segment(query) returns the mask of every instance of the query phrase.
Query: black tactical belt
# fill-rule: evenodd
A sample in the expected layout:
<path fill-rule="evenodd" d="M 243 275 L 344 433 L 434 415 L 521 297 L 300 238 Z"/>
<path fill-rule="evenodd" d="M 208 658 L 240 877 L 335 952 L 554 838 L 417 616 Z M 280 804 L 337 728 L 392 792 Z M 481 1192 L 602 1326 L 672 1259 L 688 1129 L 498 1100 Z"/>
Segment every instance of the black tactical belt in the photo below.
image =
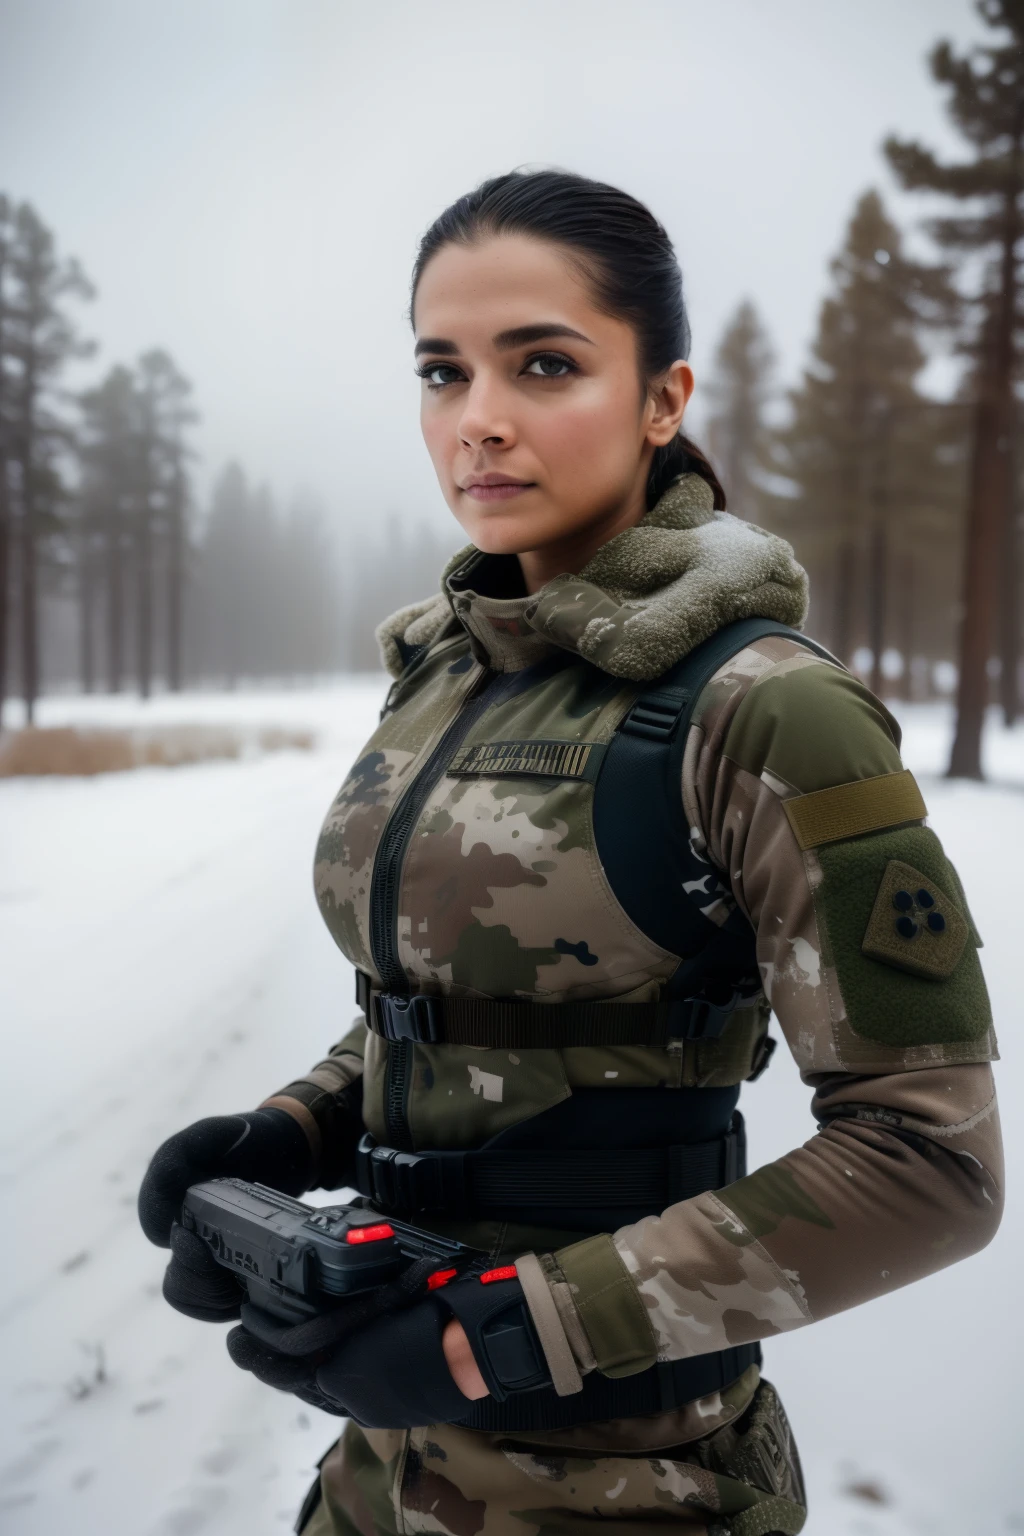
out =
<path fill-rule="evenodd" d="M 410 1041 L 421 1044 L 447 1044 L 508 1049 L 647 1046 L 663 1048 L 673 1041 L 714 1039 L 721 1035 L 734 1012 L 757 1001 L 761 992 L 735 988 L 719 1002 L 703 997 L 645 1003 L 620 1003 L 615 1000 L 545 1004 L 494 999 L 464 999 L 377 992 L 366 973 L 356 972 L 356 1000 L 373 1032 L 390 1041 Z"/>
<path fill-rule="evenodd" d="M 612 1380 L 595 1371 L 584 1377 L 581 1392 L 560 1398 L 551 1388 L 511 1395 L 501 1404 L 492 1398 L 480 1399 L 459 1425 L 484 1432 L 545 1431 L 608 1420 L 666 1412 L 731 1385 L 749 1366 L 762 1363 L 760 1345 L 753 1343 L 655 1366 L 632 1376 Z"/>
<path fill-rule="evenodd" d="M 745 1136 L 742 1116 L 736 1112 L 728 1132 L 706 1141 L 652 1148 L 534 1149 L 405 1152 L 376 1144 L 369 1134 L 363 1136 L 356 1153 L 356 1185 L 375 1207 L 388 1212 L 441 1215 L 453 1218 L 516 1220 L 532 1225 L 559 1225 L 553 1214 L 568 1211 L 635 1211 L 638 1215 L 658 1213 L 676 1202 L 731 1182 L 745 1173 Z"/>

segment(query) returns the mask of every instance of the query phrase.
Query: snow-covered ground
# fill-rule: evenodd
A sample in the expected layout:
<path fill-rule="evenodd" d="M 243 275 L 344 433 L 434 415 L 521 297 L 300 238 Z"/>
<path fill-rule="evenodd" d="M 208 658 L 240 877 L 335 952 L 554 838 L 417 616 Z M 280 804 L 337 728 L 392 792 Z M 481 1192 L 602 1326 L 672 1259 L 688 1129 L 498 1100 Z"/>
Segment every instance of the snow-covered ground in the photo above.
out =
<path fill-rule="evenodd" d="M 346 1028 L 353 1012 L 351 973 L 318 920 L 310 892 L 310 859 L 320 819 L 353 754 L 373 726 L 384 682 L 362 678 L 306 691 L 196 695 L 151 701 L 56 699 L 43 703 L 40 724 L 194 722 L 313 726 L 317 750 L 80 780 L 0 780 L 0 989 L 5 1089 L 0 1106 L 0 1355 L 4 1393 L 0 1446 L 0 1530 L 11 1536 L 182 1536 L 286 1531 L 337 1422 L 263 1387 L 230 1366 L 217 1331 L 176 1316 L 159 1298 L 163 1255 L 146 1244 L 135 1223 L 134 1196 L 149 1153 L 169 1133 L 201 1115 L 248 1107 L 305 1067 Z M 864 1309 L 778 1340 L 767 1349 L 768 1373 L 783 1392 L 802 1448 L 812 1504 L 807 1536 L 955 1536 L 1024 1531 L 1024 1494 L 1019 1479 L 1022 1272 L 1024 1264 L 1017 1193 L 1024 1152 L 1014 1093 L 1024 1074 L 1016 1005 L 1024 913 L 1018 866 L 1024 851 L 1024 733 L 990 735 L 988 786 L 941 781 L 949 721 L 940 708 L 906 711 L 906 759 L 918 774 L 936 827 L 961 871 L 987 945 L 983 954 L 1005 1052 L 1001 1078 L 1011 1193 L 1002 1233 L 981 1257 Z M 769 1074 L 744 1095 L 754 1160 L 767 1161 L 812 1132 L 807 1093 L 781 1052 Z"/>

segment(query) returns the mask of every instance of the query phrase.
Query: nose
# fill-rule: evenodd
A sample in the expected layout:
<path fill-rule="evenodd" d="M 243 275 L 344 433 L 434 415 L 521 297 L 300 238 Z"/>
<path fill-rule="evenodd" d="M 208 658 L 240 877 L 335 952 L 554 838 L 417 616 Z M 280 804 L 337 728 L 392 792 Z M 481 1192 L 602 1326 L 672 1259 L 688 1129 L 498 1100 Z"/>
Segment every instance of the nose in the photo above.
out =
<path fill-rule="evenodd" d="M 485 446 L 506 448 L 513 445 L 516 436 L 507 394 L 498 381 L 481 372 L 475 376 L 464 398 L 464 405 L 458 428 L 461 441 L 467 449 L 475 450 Z"/>

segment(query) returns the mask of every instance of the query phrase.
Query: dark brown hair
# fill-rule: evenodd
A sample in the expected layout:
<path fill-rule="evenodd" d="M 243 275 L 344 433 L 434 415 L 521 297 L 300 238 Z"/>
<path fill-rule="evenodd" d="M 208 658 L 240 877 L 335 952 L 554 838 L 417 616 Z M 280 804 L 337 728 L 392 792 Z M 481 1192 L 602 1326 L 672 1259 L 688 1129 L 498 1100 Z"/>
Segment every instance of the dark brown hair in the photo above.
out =
<path fill-rule="evenodd" d="M 599 307 L 632 325 L 637 334 L 640 371 L 645 385 L 690 352 L 690 332 L 678 262 L 668 233 L 641 202 L 617 188 L 566 171 L 517 171 L 486 181 L 444 210 L 422 238 L 412 276 L 412 303 L 425 266 L 439 250 L 450 243 L 467 244 L 486 235 L 525 234 L 556 243 L 577 254 L 593 286 Z M 706 455 L 680 432 L 669 444 L 656 448 L 645 494 L 650 509 L 677 476 L 687 471 L 699 474 L 712 488 L 716 510 L 726 508 L 725 492 Z"/>

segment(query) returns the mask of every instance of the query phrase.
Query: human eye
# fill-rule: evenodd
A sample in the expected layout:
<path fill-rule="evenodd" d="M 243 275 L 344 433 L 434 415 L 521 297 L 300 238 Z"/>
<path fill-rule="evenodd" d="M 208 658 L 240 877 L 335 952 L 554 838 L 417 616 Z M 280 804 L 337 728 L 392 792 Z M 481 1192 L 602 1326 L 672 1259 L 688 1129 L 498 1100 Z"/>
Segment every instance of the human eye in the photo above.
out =
<path fill-rule="evenodd" d="M 577 365 L 568 357 L 558 353 L 548 352 L 534 355 L 524 367 L 523 372 L 535 376 L 550 378 L 563 378 L 579 371 Z"/>
<path fill-rule="evenodd" d="M 462 371 L 454 365 L 447 363 L 425 363 L 415 369 L 417 377 L 425 381 L 430 389 L 440 389 L 464 379 Z"/>

